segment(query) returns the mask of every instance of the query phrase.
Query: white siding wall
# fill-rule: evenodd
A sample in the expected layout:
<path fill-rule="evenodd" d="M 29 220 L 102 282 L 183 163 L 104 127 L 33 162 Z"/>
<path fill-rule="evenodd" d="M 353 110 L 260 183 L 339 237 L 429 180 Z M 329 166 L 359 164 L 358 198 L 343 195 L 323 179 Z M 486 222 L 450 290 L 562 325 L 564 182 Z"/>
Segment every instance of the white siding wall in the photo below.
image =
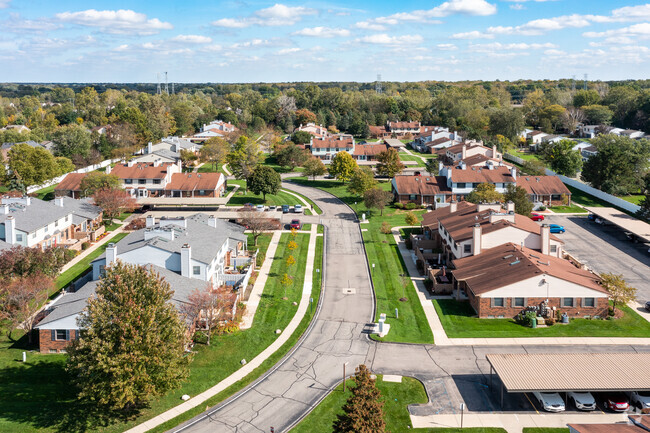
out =
<path fill-rule="evenodd" d="M 38 329 L 45 329 L 49 330 L 54 329 L 64 329 L 68 330 L 79 329 L 77 322 L 78 314 L 75 314 L 70 316 L 61 318 L 61 319 L 54 321 L 38 327 Z M 65 299 L 62 300 L 65 301 Z"/>
<path fill-rule="evenodd" d="M 123 253 L 120 253 L 118 244 L 118 259 L 119 259 L 126 263 L 142 265 L 153 264 L 175 272 L 181 272 L 181 267 L 180 252 L 176 253 L 169 252 L 152 246 L 147 246 Z"/>
<path fill-rule="evenodd" d="M 541 282 L 545 279 L 548 283 L 548 298 L 562 298 L 566 297 L 579 298 L 589 297 L 600 298 L 606 298 L 607 294 L 561 279 L 543 274 L 529 279 L 499 288 L 481 295 L 482 298 L 509 297 L 531 297 L 547 298 L 547 285 Z"/>

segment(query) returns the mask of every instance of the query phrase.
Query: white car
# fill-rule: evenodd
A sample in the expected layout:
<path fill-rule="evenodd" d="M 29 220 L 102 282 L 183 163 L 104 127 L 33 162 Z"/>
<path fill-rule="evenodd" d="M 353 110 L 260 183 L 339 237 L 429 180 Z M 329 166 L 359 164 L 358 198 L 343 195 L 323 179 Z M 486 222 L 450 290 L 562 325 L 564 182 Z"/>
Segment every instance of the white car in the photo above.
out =
<path fill-rule="evenodd" d="M 630 405 L 635 406 L 642 410 L 650 408 L 650 392 L 646 391 L 633 391 L 628 393 L 630 400 Z"/>
<path fill-rule="evenodd" d="M 534 396 L 545 411 L 552 412 L 560 412 L 565 411 L 565 404 L 563 400 L 559 394 L 554 392 L 533 392 Z"/>
<path fill-rule="evenodd" d="M 294 212 L 297 213 L 302 213 L 303 211 L 302 205 L 298 204 L 294 205 Z"/>
<path fill-rule="evenodd" d="M 578 410 L 591 411 L 596 409 L 596 402 L 593 396 L 590 392 L 567 392 L 567 402 L 572 401 Z"/>

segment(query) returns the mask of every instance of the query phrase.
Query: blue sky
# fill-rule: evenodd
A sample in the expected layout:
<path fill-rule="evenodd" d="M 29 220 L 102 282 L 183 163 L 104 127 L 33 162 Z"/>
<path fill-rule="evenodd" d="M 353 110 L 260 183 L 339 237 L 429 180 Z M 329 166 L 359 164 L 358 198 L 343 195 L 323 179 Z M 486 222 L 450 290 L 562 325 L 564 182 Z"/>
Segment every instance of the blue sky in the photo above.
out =
<path fill-rule="evenodd" d="M 156 82 L 156 73 L 167 71 L 172 82 L 374 81 L 378 73 L 385 81 L 554 79 L 589 74 L 589 78 L 603 80 L 649 78 L 650 54 L 650 4 L 631 0 L 526 0 L 370 1 L 309 1 L 299 2 L 158 0 L 154 1 L 0 0 L 0 81 L 45 82 Z"/>

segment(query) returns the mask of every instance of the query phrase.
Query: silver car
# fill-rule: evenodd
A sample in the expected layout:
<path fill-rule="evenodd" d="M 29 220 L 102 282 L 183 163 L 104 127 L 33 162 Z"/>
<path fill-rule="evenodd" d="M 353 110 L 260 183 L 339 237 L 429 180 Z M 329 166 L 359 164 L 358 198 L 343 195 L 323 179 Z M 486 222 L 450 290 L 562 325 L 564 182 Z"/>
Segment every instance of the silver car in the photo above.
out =
<path fill-rule="evenodd" d="M 567 402 L 572 401 L 578 410 L 591 411 L 596 409 L 596 402 L 593 396 L 590 392 L 567 392 Z"/>
<path fill-rule="evenodd" d="M 559 394 L 554 392 L 533 392 L 534 396 L 545 411 L 552 412 L 561 412 L 565 411 L 565 404 L 563 400 Z"/>
<path fill-rule="evenodd" d="M 635 406 L 642 410 L 650 408 L 650 392 L 646 391 L 633 391 L 628 393 L 630 401 L 630 405 Z"/>

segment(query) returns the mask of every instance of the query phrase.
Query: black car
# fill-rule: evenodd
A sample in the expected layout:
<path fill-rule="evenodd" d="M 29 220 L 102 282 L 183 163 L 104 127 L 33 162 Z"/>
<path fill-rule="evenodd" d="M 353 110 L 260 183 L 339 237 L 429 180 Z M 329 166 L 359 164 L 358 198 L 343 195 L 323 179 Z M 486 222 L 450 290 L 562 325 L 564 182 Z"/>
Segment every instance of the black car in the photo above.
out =
<path fill-rule="evenodd" d="M 649 301 L 645 303 L 645 309 L 648 311 L 650 311 L 650 301 Z"/>

